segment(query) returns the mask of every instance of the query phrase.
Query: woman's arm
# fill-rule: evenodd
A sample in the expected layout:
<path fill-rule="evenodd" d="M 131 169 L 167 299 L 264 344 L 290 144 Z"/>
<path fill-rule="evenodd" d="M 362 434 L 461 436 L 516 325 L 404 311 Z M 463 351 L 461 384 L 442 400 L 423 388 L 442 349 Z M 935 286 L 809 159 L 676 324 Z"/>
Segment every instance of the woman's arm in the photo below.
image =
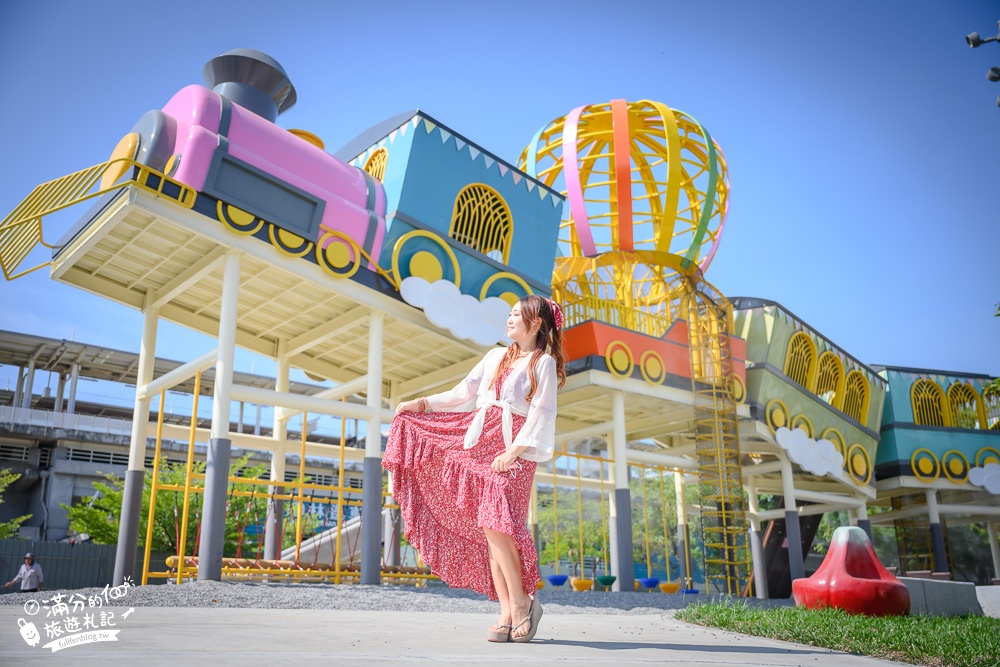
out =
<path fill-rule="evenodd" d="M 456 385 L 453 389 L 426 397 L 426 408 L 432 411 L 470 411 L 475 408 L 477 393 L 487 373 L 492 371 L 498 361 L 498 356 L 503 356 L 505 348 L 494 348 L 487 353 L 464 379 Z"/>

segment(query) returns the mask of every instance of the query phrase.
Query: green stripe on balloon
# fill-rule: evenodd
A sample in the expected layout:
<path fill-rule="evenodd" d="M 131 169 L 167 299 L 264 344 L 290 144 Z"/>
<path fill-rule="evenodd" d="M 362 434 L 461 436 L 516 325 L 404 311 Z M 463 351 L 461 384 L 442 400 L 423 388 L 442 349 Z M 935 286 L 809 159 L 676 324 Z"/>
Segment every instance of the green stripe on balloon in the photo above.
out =
<path fill-rule="evenodd" d="M 691 245 L 682 262 L 683 268 L 690 268 L 695 262 L 713 213 L 716 187 L 718 178 L 717 161 L 715 146 L 707 130 L 689 114 L 685 114 L 695 122 L 706 142 L 709 163 L 708 168 L 709 177 L 708 186 L 705 193 L 705 201 L 700 218 L 693 237 Z"/>

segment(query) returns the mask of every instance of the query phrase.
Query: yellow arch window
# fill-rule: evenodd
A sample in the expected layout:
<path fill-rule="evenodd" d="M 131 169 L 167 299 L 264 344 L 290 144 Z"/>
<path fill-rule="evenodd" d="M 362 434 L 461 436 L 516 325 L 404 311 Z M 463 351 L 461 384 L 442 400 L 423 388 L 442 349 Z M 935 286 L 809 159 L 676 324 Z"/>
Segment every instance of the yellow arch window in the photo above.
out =
<path fill-rule="evenodd" d="M 983 408 L 985 420 L 985 428 L 992 430 L 1000 430 L 1000 396 L 994 395 L 988 396 L 984 391 Z"/>
<path fill-rule="evenodd" d="M 816 365 L 816 348 L 809 336 L 803 332 L 798 332 L 790 338 L 787 348 L 784 373 L 787 377 L 805 387 L 809 388 L 811 379 Z"/>
<path fill-rule="evenodd" d="M 833 352 L 828 351 L 819 356 L 817 377 L 815 393 L 820 398 L 829 404 L 839 407 L 843 400 L 843 393 L 844 371 L 841 362 Z"/>
<path fill-rule="evenodd" d="M 508 206 L 504 200 L 493 188 L 480 184 L 472 184 L 460 191 L 455 200 L 449 234 L 452 239 L 469 246 L 483 254 L 504 264 L 508 262 L 513 230 L 513 222 Z"/>
<path fill-rule="evenodd" d="M 915 381 L 911 389 L 911 402 L 914 418 L 914 423 L 921 425 L 938 426 L 951 426 L 951 421 L 943 390 L 933 381 L 926 378 Z"/>
<path fill-rule="evenodd" d="M 853 370 L 846 375 L 843 405 L 842 412 L 865 427 L 868 412 L 870 395 L 869 385 L 861 371 Z"/>
<path fill-rule="evenodd" d="M 978 394 L 969 384 L 957 382 L 951 385 L 947 392 L 947 397 L 950 411 L 954 421 L 954 426 L 959 428 L 982 429 L 982 415 L 980 402 Z"/>
<path fill-rule="evenodd" d="M 364 171 L 377 180 L 383 182 L 387 161 L 387 151 L 383 148 L 378 148 L 368 159 L 364 167 Z"/>

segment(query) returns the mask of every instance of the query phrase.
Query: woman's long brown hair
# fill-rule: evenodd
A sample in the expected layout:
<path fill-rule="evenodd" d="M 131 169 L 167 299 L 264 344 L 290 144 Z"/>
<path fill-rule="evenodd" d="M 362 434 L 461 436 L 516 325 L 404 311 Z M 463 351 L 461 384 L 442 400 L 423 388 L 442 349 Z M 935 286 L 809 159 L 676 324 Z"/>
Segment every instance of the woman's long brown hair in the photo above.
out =
<path fill-rule="evenodd" d="M 531 295 L 521 299 L 519 303 L 521 316 L 528 331 L 536 330 L 534 341 L 535 348 L 529 361 L 528 372 L 531 388 L 525 399 L 530 403 L 537 389 L 536 365 L 545 351 L 552 356 L 556 363 L 556 369 L 559 387 L 563 386 L 566 379 L 562 332 L 555 325 L 555 316 L 547 299 L 536 295 Z M 503 372 L 513 364 L 521 350 L 517 343 L 513 343 L 507 350 L 491 380 L 489 387 L 493 387 Z"/>

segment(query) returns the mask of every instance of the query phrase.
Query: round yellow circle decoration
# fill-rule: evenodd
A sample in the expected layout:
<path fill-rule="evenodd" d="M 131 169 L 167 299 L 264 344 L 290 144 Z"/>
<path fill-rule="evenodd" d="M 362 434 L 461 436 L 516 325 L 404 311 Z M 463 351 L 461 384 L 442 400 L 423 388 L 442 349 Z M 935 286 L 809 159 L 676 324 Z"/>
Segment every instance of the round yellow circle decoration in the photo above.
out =
<path fill-rule="evenodd" d="M 431 252 L 422 250 L 415 253 L 412 257 L 409 264 L 410 275 L 422 278 L 430 283 L 443 279 L 443 268 L 440 262 Z"/>
<path fill-rule="evenodd" d="M 930 483 L 936 480 L 940 474 L 941 470 L 940 464 L 935 454 L 927 449 L 923 448 L 917 450 L 911 455 L 910 464 L 913 475 L 919 480 L 925 483 Z"/>
<path fill-rule="evenodd" d="M 858 443 L 854 443 L 848 450 L 848 472 L 852 479 L 857 485 L 862 486 L 866 485 L 871 481 L 872 471 L 871 461 L 867 451 Z"/>
<path fill-rule="evenodd" d="M 615 376 L 621 378 L 625 378 L 631 376 L 634 366 L 634 358 L 631 351 L 625 343 L 621 341 L 613 341 L 607 345 L 605 352 L 605 361 L 609 371 Z"/>
<path fill-rule="evenodd" d="M 734 374 L 733 377 L 732 389 L 733 399 L 737 404 L 744 404 L 746 397 L 746 393 L 744 384 L 742 380 L 739 376 Z"/>
<path fill-rule="evenodd" d="M 665 376 L 665 365 L 661 356 L 653 350 L 647 350 L 640 355 L 639 364 L 640 372 L 647 383 L 655 385 L 661 384 Z"/>
<path fill-rule="evenodd" d="M 774 432 L 779 428 L 787 425 L 789 420 L 788 413 L 788 409 L 782 401 L 778 399 L 773 399 L 765 406 L 765 413 L 768 424 Z"/>
<path fill-rule="evenodd" d="M 976 466 L 979 467 L 983 467 L 991 463 L 996 464 L 1000 464 L 1000 451 L 992 447 L 987 446 L 980 449 L 975 456 Z"/>
<path fill-rule="evenodd" d="M 960 483 L 965 481 L 968 473 L 969 465 L 968 459 L 959 450 L 949 450 L 941 458 L 942 467 L 945 477 L 949 480 L 956 483 Z"/>
<path fill-rule="evenodd" d="M 345 244 L 341 243 L 332 242 L 323 250 L 327 261 L 331 266 L 337 269 L 343 269 L 349 265 L 351 261 L 351 255 L 350 250 Z"/>

